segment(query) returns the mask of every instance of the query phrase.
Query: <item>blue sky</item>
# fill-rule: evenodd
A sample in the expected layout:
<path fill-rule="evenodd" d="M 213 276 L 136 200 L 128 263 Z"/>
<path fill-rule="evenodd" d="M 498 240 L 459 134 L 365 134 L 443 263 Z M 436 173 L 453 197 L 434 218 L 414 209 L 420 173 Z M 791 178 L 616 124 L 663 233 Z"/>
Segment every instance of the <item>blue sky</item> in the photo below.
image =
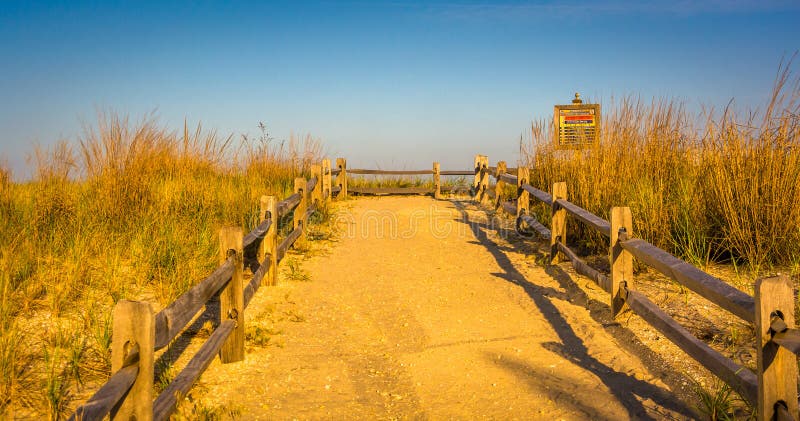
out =
<path fill-rule="evenodd" d="M 138 118 L 155 109 L 164 124 L 178 128 L 187 120 L 224 133 L 256 133 L 259 120 L 280 140 L 292 133 L 311 133 L 323 140 L 331 156 L 346 156 L 350 166 L 393 168 L 427 167 L 438 159 L 446 170 L 469 166 L 473 153 L 487 153 L 491 160 L 517 161 L 518 136 L 532 119 L 551 116 L 553 104 L 568 102 L 576 90 L 588 99 L 608 100 L 611 96 L 674 97 L 699 110 L 700 105 L 724 107 L 733 97 L 741 108 L 758 107 L 766 101 L 780 61 L 800 49 L 800 1 L 691 1 L 659 2 L 621 1 L 605 2 L 331 2 L 9 2 L 0 3 L 0 151 L 18 176 L 25 173 L 25 157 L 35 143 L 48 145 L 60 138 L 76 139 L 83 123 L 94 124 L 97 109 L 109 109 Z"/>

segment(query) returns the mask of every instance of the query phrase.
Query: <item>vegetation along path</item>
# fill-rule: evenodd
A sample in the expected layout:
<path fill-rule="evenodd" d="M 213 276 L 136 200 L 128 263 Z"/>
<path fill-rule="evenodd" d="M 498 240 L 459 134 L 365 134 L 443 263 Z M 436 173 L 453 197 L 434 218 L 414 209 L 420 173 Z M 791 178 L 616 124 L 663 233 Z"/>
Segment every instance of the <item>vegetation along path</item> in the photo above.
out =
<path fill-rule="evenodd" d="M 559 266 L 542 266 L 543 252 L 523 242 L 508 224 L 471 202 L 414 197 L 361 198 L 341 203 L 333 217 L 337 235 L 330 241 L 310 241 L 305 252 L 289 256 L 280 284 L 256 295 L 248 310 L 248 355 L 244 362 L 223 365 L 215 360 L 185 404 L 205 410 L 224 408 L 247 419 L 455 419 L 474 418 L 511 419 L 682 419 L 695 417 L 671 380 L 677 377 L 656 363 L 625 327 L 612 322 L 605 303 L 594 305 L 578 278 Z"/>

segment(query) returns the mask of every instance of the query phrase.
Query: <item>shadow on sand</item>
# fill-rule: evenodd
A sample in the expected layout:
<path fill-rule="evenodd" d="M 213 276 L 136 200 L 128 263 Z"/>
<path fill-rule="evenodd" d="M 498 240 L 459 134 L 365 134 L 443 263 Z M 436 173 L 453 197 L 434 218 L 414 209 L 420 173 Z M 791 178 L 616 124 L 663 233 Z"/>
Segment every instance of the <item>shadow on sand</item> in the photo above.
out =
<path fill-rule="evenodd" d="M 170 343 L 155 361 L 155 370 L 154 375 L 157 384 L 161 376 L 166 377 L 170 375 L 170 368 L 186 351 L 190 345 L 193 339 L 199 335 L 206 323 L 211 323 L 214 330 L 218 327 L 220 319 L 220 313 L 219 292 L 217 292 L 205 305 L 201 312 Z M 258 242 L 252 244 L 244 250 L 244 265 L 245 269 L 249 269 L 251 274 L 256 273 L 260 266 L 256 256 Z M 168 378 L 164 380 L 172 380 Z"/>
<path fill-rule="evenodd" d="M 517 234 L 493 222 L 494 214 L 485 211 L 488 223 L 471 220 L 465 202 L 453 201 L 455 206 L 461 214 L 460 222 L 468 225 L 477 242 L 490 252 L 503 272 L 493 275 L 522 287 L 562 342 L 551 342 L 544 344 L 545 348 L 596 376 L 626 409 L 631 418 L 649 420 L 662 419 L 667 414 L 653 414 L 645 408 L 641 400 L 651 400 L 660 406 L 688 418 L 696 418 L 697 414 L 668 390 L 638 379 L 630 375 L 616 371 L 590 355 L 583 341 L 570 326 L 566 319 L 552 302 L 550 298 L 569 299 L 588 308 L 593 319 L 607 329 L 616 339 L 617 344 L 630 354 L 642 356 L 644 362 L 654 362 L 657 367 L 668 367 L 667 363 L 638 340 L 633 332 L 612 321 L 606 305 L 588 297 L 572 278 L 558 266 L 546 266 L 546 272 L 557 281 L 564 292 L 538 285 L 532 280 L 528 280 L 519 272 L 500 246 L 489 238 L 488 232 L 495 231 L 503 238 L 515 238 Z M 529 382 L 532 389 L 542 390 L 541 379 L 531 384 L 531 379 L 547 378 L 547 374 L 537 373 L 537 369 L 510 357 L 496 363 Z M 591 390 L 581 396 L 571 396 L 576 409 L 591 415 L 592 406 L 579 400 L 593 400 Z M 664 381 L 673 389 L 678 388 L 676 373 L 671 372 Z M 539 251 L 513 245 L 513 250 L 529 254 L 533 253 L 543 257 Z M 549 392 L 558 394 L 558 384 L 550 385 Z M 550 396 L 555 400 L 559 396 Z"/>

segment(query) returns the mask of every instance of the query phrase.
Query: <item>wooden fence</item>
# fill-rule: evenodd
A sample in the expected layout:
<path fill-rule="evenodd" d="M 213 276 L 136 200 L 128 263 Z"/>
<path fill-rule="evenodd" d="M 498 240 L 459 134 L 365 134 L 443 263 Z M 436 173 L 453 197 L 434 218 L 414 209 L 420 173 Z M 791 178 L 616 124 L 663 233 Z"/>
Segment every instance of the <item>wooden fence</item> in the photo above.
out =
<path fill-rule="evenodd" d="M 345 160 L 340 158 L 336 161 L 340 171 L 344 172 L 346 180 L 347 174 L 354 175 L 432 175 L 432 187 L 428 188 L 422 187 L 345 187 L 343 191 L 345 196 L 348 194 L 371 195 L 410 195 L 429 194 L 437 199 L 441 198 L 442 193 L 451 192 L 457 192 L 457 189 L 449 189 L 441 184 L 441 177 L 446 176 L 470 176 L 474 175 L 474 171 L 441 171 L 439 162 L 434 162 L 431 170 L 389 170 L 367 169 L 347 169 Z"/>
<path fill-rule="evenodd" d="M 516 218 L 517 230 L 524 234 L 539 235 L 551 243 L 550 261 L 553 265 L 566 258 L 578 273 L 591 279 L 609 294 L 609 305 L 615 318 L 627 307 L 732 388 L 756 408 L 759 420 L 798 420 L 797 382 L 798 378 L 797 356 L 800 352 L 800 330 L 795 328 L 794 288 L 788 276 L 782 275 L 757 280 L 754 298 L 644 240 L 633 237 L 631 211 L 626 207 L 613 207 L 608 221 L 568 201 L 566 182 L 553 183 L 549 194 L 529 184 L 529 168 L 508 169 L 503 161 L 490 168 L 487 156 L 476 155 L 473 187 L 476 201 L 501 209 Z M 756 335 L 757 365 L 755 373 L 724 356 L 694 336 L 635 288 L 632 265 L 634 257 L 715 304 L 754 325 Z M 606 275 L 591 267 L 566 245 L 566 219 L 568 215 L 602 233 L 609 241 L 610 274 Z M 552 208 L 549 228 L 537 221 L 529 211 L 532 198 Z M 516 186 L 516 198 L 503 197 L 504 185 Z M 489 175 L 497 181 L 493 189 L 489 188 Z"/>
<path fill-rule="evenodd" d="M 327 159 L 312 167 L 311 179 L 295 179 L 295 193 L 278 203 L 273 195 L 261 197 L 261 224 L 245 236 L 240 227 L 225 227 L 220 232 L 220 267 L 156 315 L 147 302 L 121 301 L 114 308 L 112 346 L 112 377 L 69 419 L 96 420 L 110 415 L 111 419 L 166 420 L 175 410 L 178 403 L 218 353 L 223 364 L 244 360 L 244 311 L 261 284 L 274 285 L 277 279 L 277 268 L 289 247 L 305 235 L 308 218 L 323 202 L 353 194 L 430 194 L 438 199 L 442 195 L 441 176 L 475 176 L 469 194 L 479 203 L 501 209 L 515 218 L 517 231 L 526 236 L 537 234 L 551 243 L 550 264 L 566 259 L 577 272 L 591 279 L 609 294 L 609 305 L 615 318 L 626 308 L 634 312 L 701 364 L 725 382 L 756 408 L 759 419 L 793 420 L 798 416 L 796 355 L 800 355 L 800 330 L 795 328 L 793 287 L 788 277 L 783 275 L 758 280 L 752 297 L 643 240 L 632 237 L 632 219 L 629 207 L 611 208 L 611 221 L 607 221 L 568 201 L 566 183 L 555 183 L 549 193 L 529 185 L 529 168 L 509 168 L 502 161 L 490 168 L 487 156 L 476 155 L 472 171 L 441 171 L 437 162 L 431 170 L 390 171 L 384 170 L 348 169 L 345 158 L 337 158 L 335 169 Z M 633 264 L 634 257 L 744 320 L 754 325 L 757 336 L 757 372 L 737 364 L 695 337 L 634 287 Z M 154 398 L 154 352 L 170 344 L 217 293 L 220 301 L 219 324 L 187 365 L 158 396 Z M 568 215 L 597 230 L 609 239 L 610 274 L 606 275 L 591 267 L 566 245 L 566 219 Z M 432 175 L 433 187 L 383 188 L 348 187 L 348 175 Z M 243 281 L 243 250 L 257 246 L 257 269 L 246 286 Z M 537 220 L 529 211 L 532 199 L 552 208 L 549 228 Z M 293 213 L 292 231 L 278 243 L 278 220 Z M 504 198 L 505 185 L 516 186 L 516 197 Z M 490 189 L 489 176 L 497 181 Z"/>
<path fill-rule="evenodd" d="M 220 264 L 212 273 L 159 312 L 154 314 L 150 303 L 122 300 L 114 307 L 111 351 L 112 375 L 101 388 L 72 414 L 69 420 L 100 420 L 110 415 L 111 419 L 166 420 L 176 409 L 179 402 L 218 354 L 223 364 L 244 360 L 245 311 L 252 298 L 262 284 L 275 285 L 277 281 L 277 268 L 289 248 L 306 234 L 308 217 L 320 206 L 342 192 L 346 185 L 341 176 L 336 182 L 343 185 L 332 186 L 332 176 L 341 172 L 331 169 L 330 161 L 326 159 L 311 167 L 311 179 L 300 178 L 294 179 L 294 193 L 280 202 L 273 196 L 262 196 L 260 200 L 260 225 L 244 236 L 241 227 L 225 227 L 220 230 Z M 153 393 L 155 352 L 168 346 L 209 302 L 215 295 L 219 296 L 219 318 L 217 326 L 184 368 L 156 398 Z M 251 266 L 255 271 L 248 283 L 244 283 L 244 251 L 256 251 L 257 264 Z M 292 231 L 278 242 L 279 221 L 292 214 Z"/>

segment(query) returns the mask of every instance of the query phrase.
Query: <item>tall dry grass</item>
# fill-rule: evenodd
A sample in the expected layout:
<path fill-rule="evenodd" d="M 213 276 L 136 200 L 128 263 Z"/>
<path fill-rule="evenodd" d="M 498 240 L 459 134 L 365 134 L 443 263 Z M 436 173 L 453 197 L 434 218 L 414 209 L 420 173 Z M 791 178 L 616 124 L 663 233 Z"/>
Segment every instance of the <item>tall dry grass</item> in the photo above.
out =
<path fill-rule="evenodd" d="M 233 224 L 249 229 L 257 225 L 258 197 L 266 193 L 283 197 L 290 194 L 294 177 L 307 173 L 312 162 L 317 162 L 322 153 L 320 141 L 309 136 L 281 142 L 271 139 L 263 126 L 260 137 L 222 137 L 199 126 L 176 133 L 167 129 L 151 115 L 135 122 L 111 112 L 99 116 L 96 127 L 87 127 L 77 143 L 61 142 L 50 148 L 35 150 L 31 157 L 34 179 L 23 183 L 11 183 L 8 169 L 0 171 L 0 316 L 0 418 L 18 416 L 58 418 L 73 408 L 75 400 L 96 388 L 109 374 L 110 310 L 119 299 L 144 299 L 164 306 L 210 272 L 217 263 L 217 232 L 222 225 Z"/>
<path fill-rule="evenodd" d="M 753 269 L 767 269 L 777 265 L 792 265 L 797 269 L 800 253 L 800 85 L 791 79 L 788 66 L 780 68 L 769 105 L 762 112 L 754 111 L 742 119 L 726 108 L 720 116 L 708 111 L 701 116 L 689 114 L 681 102 L 664 99 L 645 102 L 638 98 L 628 97 L 603 105 L 604 115 L 601 140 L 594 148 L 582 151 L 560 151 L 553 148 L 552 123 L 535 122 L 521 140 L 525 149 L 524 157 L 530 167 L 533 184 L 547 191 L 554 182 L 567 181 L 569 200 L 607 219 L 611 206 L 628 206 L 632 209 L 635 234 L 698 265 L 716 261 L 746 262 Z M 577 223 L 570 223 L 569 240 L 582 246 L 588 251 L 604 252 L 606 241 L 592 230 Z M 540 208 L 539 212 L 545 217 L 546 211 Z"/>

